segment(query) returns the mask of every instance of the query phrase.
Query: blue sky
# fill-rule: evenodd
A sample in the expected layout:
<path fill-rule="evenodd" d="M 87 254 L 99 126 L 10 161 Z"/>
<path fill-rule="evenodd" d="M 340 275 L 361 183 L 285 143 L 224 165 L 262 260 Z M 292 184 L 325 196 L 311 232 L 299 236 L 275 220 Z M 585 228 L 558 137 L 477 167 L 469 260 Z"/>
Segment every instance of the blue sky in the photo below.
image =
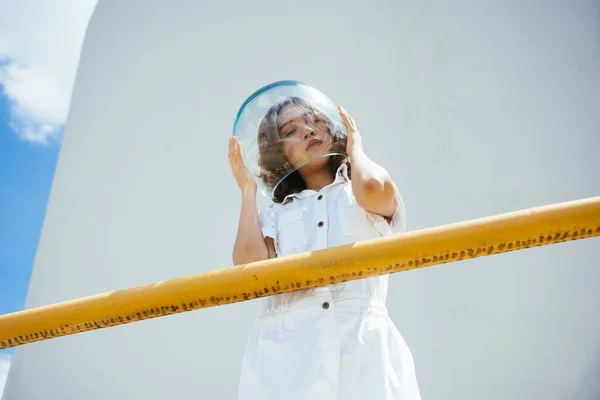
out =
<path fill-rule="evenodd" d="M 23 309 L 27 288 L 50 190 L 60 145 L 54 140 L 45 145 L 31 143 L 20 139 L 10 126 L 10 110 L 8 98 L 0 95 L 0 314 L 15 312 Z"/>
<path fill-rule="evenodd" d="M 3 0 L 3 8 L 9 12 L 0 13 L 0 314 L 12 313 L 23 309 L 59 151 L 63 128 L 69 110 L 71 93 L 74 82 L 85 31 L 97 0 L 55 0 L 51 1 L 27 0 Z M 0 352 L 0 398 L 3 392 L 12 353 L 11 349 Z"/>

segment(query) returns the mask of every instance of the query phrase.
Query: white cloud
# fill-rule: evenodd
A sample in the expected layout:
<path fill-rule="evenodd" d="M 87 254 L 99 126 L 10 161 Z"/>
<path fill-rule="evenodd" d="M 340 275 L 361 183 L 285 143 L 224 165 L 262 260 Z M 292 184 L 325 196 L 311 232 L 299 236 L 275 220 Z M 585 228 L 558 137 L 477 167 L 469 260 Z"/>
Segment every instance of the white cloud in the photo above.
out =
<path fill-rule="evenodd" d="M 9 99 L 11 106 L 11 121 L 12 127 L 20 138 L 34 143 L 45 143 L 56 136 L 66 120 L 74 81 L 85 31 L 97 0 L 0 0 L 0 82 L 3 94 Z"/>
<path fill-rule="evenodd" d="M 0 354 L 0 398 L 1 400 L 2 396 L 5 386 L 8 373 L 10 364 L 10 357 L 7 355 Z"/>

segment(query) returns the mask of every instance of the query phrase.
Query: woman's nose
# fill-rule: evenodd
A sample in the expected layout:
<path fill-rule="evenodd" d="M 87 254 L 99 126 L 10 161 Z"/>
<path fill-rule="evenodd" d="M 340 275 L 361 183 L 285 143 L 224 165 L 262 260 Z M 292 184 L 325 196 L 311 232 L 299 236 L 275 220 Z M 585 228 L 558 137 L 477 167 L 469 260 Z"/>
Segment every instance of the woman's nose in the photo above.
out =
<path fill-rule="evenodd" d="M 314 136 L 314 129 L 313 129 L 309 127 L 305 127 L 303 133 L 303 138 L 306 139 L 311 136 Z"/>

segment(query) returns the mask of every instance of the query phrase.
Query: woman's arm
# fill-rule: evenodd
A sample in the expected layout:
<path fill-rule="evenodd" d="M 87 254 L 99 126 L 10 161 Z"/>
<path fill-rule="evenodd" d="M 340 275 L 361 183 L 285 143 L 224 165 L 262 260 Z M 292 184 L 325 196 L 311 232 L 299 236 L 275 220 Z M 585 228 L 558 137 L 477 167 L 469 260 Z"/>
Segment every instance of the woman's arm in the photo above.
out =
<path fill-rule="evenodd" d="M 242 203 L 237 234 L 233 252 L 233 259 L 234 265 L 243 264 L 269 259 L 274 252 L 273 240 L 269 238 L 264 239 L 261 231 L 256 202 L 256 188 L 248 188 L 242 192 Z"/>
<path fill-rule="evenodd" d="M 240 214 L 238 229 L 233 251 L 233 263 L 236 265 L 259 261 L 274 257 L 275 252 L 272 238 L 264 238 L 261 231 L 256 202 L 257 185 L 243 163 L 240 144 L 233 136 L 229 142 L 229 149 L 228 156 L 231 169 L 242 194 L 242 204 Z"/>
<path fill-rule="evenodd" d="M 362 139 L 353 120 L 344 109 L 340 107 L 340 114 L 348 132 L 347 149 L 347 153 L 350 157 L 352 166 L 352 176 L 351 181 L 353 192 L 359 205 L 365 210 L 382 216 L 388 219 L 393 217 L 397 209 L 398 201 L 393 183 L 387 170 L 374 162 L 365 154 L 362 143 Z"/>

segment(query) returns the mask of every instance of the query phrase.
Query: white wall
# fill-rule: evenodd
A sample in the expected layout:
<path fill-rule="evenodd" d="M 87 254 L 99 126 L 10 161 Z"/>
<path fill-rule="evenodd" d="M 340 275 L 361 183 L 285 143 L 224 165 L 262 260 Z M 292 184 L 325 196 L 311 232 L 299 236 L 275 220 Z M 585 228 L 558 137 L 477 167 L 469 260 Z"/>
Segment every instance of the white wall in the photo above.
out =
<path fill-rule="evenodd" d="M 410 230 L 600 194 L 600 111 L 600 4 L 592 1 L 495 1 L 452 4 L 430 1 L 241 1 L 100 1 L 91 21 L 83 49 L 69 117 L 28 296 L 27 308 L 229 266 L 241 198 L 226 163 L 227 141 L 238 105 L 255 89 L 277 79 L 298 79 L 318 87 L 352 114 L 363 134 L 367 153 L 388 168 L 404 195 Z M 597 309 L 600 298 L 599 240 L 590 239 L 392 275 L 389 311 L 414 352 L 423 399 L 596 399 L 600 394 L 600 319 Z M 16 349 L 4 400 L 235 398 L 243 346 L 259 304 L 255 301 L 198 311 L 26 345 Z"/>

